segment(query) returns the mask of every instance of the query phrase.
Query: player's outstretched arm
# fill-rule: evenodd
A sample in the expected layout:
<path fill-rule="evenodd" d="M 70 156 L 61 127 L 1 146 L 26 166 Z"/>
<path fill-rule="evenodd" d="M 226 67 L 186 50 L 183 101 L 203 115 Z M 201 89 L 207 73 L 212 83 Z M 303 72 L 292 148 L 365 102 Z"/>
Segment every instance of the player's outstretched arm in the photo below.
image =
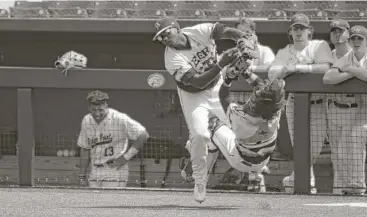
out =
<path fill-rule="evenodd" d="M 235 61 L 239 58 L 240 55 L 237 49 L 238 48 L 233 48 L 226 51 L 218 62 L 218 63 L 214 65 L 209 69 L 208 70 L 203 72 L 204 73 L 198 73 L 193 69 L 189 71 L 182 77 L 181 81 L 186 84 L 189 84 L 193 86 L 198 88 L 203 89 L 211 83 L 218 75 L 223 68 L 229 64 Z"/>
<path fill-rule="evenodd" d="M 245 33 L 242 31 L 238 29 L 226 26 L 226 25 L 220 23 L 216 23 L 212 33 L 212 37 L 214 40 L 229 39 L 235 41 L 245 36 Z"/>
<path fill-rule="evenodd" d="M 323 78 L 323 83 L 326 84 L 330 84 L 335 85 L 333 84 L 338 84 L 345 81 L 350 79 L 350 78 L 354 77 L 353 75 L 346 72 L 340 72 L 339 69 L 335 68 L 332 68 L 326 72 Z"/>

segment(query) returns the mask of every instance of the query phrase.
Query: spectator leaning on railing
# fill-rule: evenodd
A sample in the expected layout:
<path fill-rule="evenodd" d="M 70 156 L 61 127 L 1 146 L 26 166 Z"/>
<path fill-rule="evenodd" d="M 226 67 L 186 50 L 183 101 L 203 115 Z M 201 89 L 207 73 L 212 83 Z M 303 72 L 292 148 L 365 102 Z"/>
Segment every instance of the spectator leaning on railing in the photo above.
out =
<path fill-rule="evenodd" d="M 272 79 L 276 77 L 284 78 L 294 73 L 319 73 L 323 74 L 328 70 L 333 62 L 333 60 L 330 48 L 327 42 L 322 40 L 312 40 L 313 29 L 310 25 L 310 19 L 304 14 L 297 14 L 292 17 L 290 27 L 288 33 L 291 43 L 284 48 L 279 50 L 269 70 L 269 78 Z M 317 157 L 321 151 L 326 134 L 326 94 L 312 94 L 310 103 L 311 107 L 310 136 L 311 134 L 311 151 L 312 163 L 315 163 Z M 292 145 L 293 145 L 294 115 L 294 98 L 292 93 L 290 92 L 286 108 L 286 113 Z M 283 179 L 283 183 L 286 187 L 286 191 L 292 192 L 294 184 L 294 173 L 291 174 Z M 310 182 L 312 190 L 311 193 L 316 193 L 315 182 L 313 167 L 311 167 L 311 178 Z"/>
<path fill-rule="evenodd" d="M 342 176 L 343 175 L 342 168 L 343 155 L 347 153 L 343 153 L 343 146 L 346 147 L 345 140 L 348 138 L 343 135 L 341 131 L 344 125 L 350 125 L 350 122 L 354 122 L 353 117 L 354 119 L 355 109 L 343 108 L 339 108 L 338 105 L 343 104 L 349 104 L 355 100 L 353 94 L 328 94 L 328 99 L 329 99 L 327 111 L 328 117 L 328 129 L 329 139 L 331 151 L 331 160 L 333 164 L 333 194 L 341 194 L 343 185 Z M 335 19 L 330 24 L 330 39 L 331 43 L 336 47 L 332 52 L 335 61 L 347 55 L 352 50 L 349 44 L 349 32 L 350 26 L 348 22 L 344 20 L 340 19 Z"/>
<path fill-rule="evenodd" d="M 80 156 L 80 177 L 81 181 L 86 181 L 87 177 L 87 169 L 90 161 L 91 169 L 89 176 L 89 187 L 125 187 L 127 184 L 129 173 L 128 161 L 134 157 L 143 147 L 149 136 L 144 126 L 131 118 L 127 115 L 116 110 L 108 107 L 107 102 L 109 98 L 108 94 L 97 90 L 89 93 L 87 97 L 90 113 L 84 116 L 82 121 L 81 128 L 77 144 L 81 147 Z"/>
<path fill-rule="evenodd" d="M 335 141 L 338 148 L 337 154 L 338 158 L 335 162 L 338 170 L 338 175 L 342 182 L 342 192 L 346 194 L 351 194 L 364 195 L 366 190 L 365 175 L 366 146 L 367 138 L 367 131 L 366 127 L 367 121 L 366 98 L 365 94 L 355 94 L 347 96 L 341 101 L 337 100 L 333 101 L 332 108 L 337 109 L 338 113 L 335 118 L 336 123 L 331 130 L 332 137 Z M 323 80 L 325 84 L 337 84 L 354 77 L 367 82 L 367 29 L 363 26 L 358 25 L 351 28 L 350 33 L 349 42 L 352 48 L 351 52 L 337 60 L 328 72 L 324 76 Z M 339 118 L 342 114 L 344 118 Z"/>

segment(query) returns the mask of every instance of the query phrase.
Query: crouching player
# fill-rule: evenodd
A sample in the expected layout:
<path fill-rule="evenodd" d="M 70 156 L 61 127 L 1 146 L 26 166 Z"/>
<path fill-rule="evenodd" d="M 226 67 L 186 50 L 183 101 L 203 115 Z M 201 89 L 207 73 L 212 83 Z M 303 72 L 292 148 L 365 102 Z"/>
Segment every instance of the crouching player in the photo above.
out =
<path fill-rule="evenodd" d="M 243 173 L 249 173 L 249 182 L 260 187 L 259 192 L 265 192 L 265 182 L 262 173 L 270 159 L 271 154 L 274 152 L 279 126 L 281 111 L 286 103 L 285 99 L 284 80 L 280 79 L 274 79 L 273 81 L 263 80 L 255 74 L 248 71 L 246 67 L 233 66 L 229 68 L 225 81 L 220 90 L 220 98 L 223 108 L 226 112 L 231 124 L 231 128 L 227 126 L 215 117 L 211 119 L 209 126 L 212 133 L 211 138 L 213 143 L 209 149 L 208 162 L 209 172 L 217 158 L 219 149 L 225 158 L 234 169 Z M 237 78 L 240 73 L 246 81 L 252 85 L 253 91 L 250 99 L 244 104 L 228 101 L 229 97 L 231 82 Z M 184 170 L 181 175 L 188 174 Z"/>

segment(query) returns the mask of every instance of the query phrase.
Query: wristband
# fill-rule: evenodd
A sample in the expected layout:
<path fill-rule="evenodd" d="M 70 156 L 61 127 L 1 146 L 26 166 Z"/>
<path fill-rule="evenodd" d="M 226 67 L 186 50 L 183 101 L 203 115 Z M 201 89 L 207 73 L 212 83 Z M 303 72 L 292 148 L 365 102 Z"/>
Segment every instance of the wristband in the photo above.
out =
<path fill-rule="evenodd" d="M 139 150 L 132 146 L 127 152 L 123 155 L 126 160 L 128 161 L 134 157 L 139 151 Z"/>
<path fill-rule="evenodd" d="M 302 73 L 308 73 L 312 72 L 312 65 L 298 65 L 298 64 L 295 66 L 296 70 L 297 71 L 298 71 Z"/>
<path fill-rule="evenodd" d="M 258 77 L 256 74 L 252 73 L 249 75 L 249 78 L 245 79 L 249 84 L 253 83 Z"/>

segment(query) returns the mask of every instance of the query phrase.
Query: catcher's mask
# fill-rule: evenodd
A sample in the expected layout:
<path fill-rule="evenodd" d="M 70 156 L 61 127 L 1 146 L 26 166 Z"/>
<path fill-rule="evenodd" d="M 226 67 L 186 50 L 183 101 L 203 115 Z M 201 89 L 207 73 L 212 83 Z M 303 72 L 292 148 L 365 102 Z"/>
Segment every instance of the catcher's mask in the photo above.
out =
<path fill-rule="evenodd" d="M 85 68 L 87 63 L 87 58 L 82 54 L 78 53 L 74 51 L 70 51 L 64 54 L 63 54 L 61 58 L 58 58 L 58 59 L 54 64 L 56 68 L 61 69 L 62 69 L 61 73 L 66 76 L 69 69 L 76 68 Z"/>
<path fill-rule="evenodd" d="M 285 89 L 284 91 L 285 81 L 282 79 L 274 79 L 272 82 L 267 79 L 259 83 L 254 89 L 251 97 L 248 103 L 249 108 L 254 114 L 259 116 L 267 120 L 271 120 L 283 109 L 286 102 L 285 97 Z"/>

